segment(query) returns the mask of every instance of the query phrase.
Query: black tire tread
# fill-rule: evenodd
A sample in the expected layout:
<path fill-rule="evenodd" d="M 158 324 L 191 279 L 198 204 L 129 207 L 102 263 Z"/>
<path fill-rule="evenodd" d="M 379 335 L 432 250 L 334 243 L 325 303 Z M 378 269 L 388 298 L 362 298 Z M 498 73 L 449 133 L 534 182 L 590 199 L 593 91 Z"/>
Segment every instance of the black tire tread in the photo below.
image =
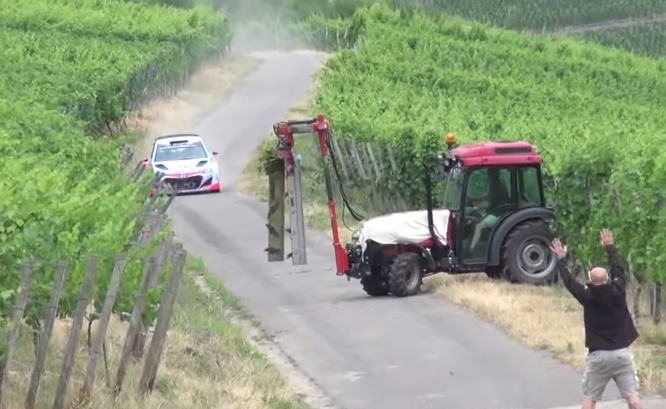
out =
<path fill-rule="evenodd" d="M 388 280 L 390 290 L 393 295 L 397 297 L 403 297 L 415 295 L 419 293 L 423 280 L 422 274 L 420 274 L 417 285 L 411 289 L 407 287 L 406 274 L 409 268 L 412 263 L 421 263 L 421 255 L 417 253 L 402 253 L 395 257 L 389 269 Z"/>
<path fill-rule="evenodd" d="M 507 236 L 502 245 L 501 252 L 501 270 L 504 271 L 504 278 L 505 278 L 512 283 L 521 283 L 522 281 L 515 277 L 513 275 L 509 267 L 510 263 L 509 256 L 509 249 L 514 241 L 527 230 L 544 228 L 549 229 L 545 221 L 541 220 L 530 220 L 514 228 Z M 559 274 L 553 274 L 543 283 L 540 285 L 551 285 L 556 279 Z"/>

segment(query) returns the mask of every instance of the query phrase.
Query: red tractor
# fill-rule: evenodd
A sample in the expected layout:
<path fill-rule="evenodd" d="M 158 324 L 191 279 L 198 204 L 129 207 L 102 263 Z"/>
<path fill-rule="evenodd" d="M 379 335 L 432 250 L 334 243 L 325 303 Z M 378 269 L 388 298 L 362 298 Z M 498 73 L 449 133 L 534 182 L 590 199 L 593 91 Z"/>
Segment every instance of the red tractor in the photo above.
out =
<path fill-rule="evenodd" d="M 491 142 L 457 147 L 439 156 L 442 162 L 441 169 L 447 176 L 446 190 L 441 207 L 433 205 L 429 190 L 426 210 L 390 214 L 365 221 L 353 235 L 353 242 L 346 245 L 346 252 L 349 268 L 344 272 L 346 276 L 360 279 L 365 291 L 374 296 L 391 294 L 400 297 L 418 294 L 424 277 L 440 272 L 455 274 L 485 271 L 490 278 L 502 278 L 515 282 L 546 286 L 557 279 L 556 260 L 549 247 L 553 236 L 548 225 L 555 216 L 553 209 L 548 207 L 544 196 L 541 167 L 542 159 L 533 146 L 525 142 Z M 447 145 L 454 145 L 453 136 L 448 136 Z"/>
<path fill-rule="evenodd" d="M 543 159 L 532 145 L 526 142 L 493 142 L 455 147 L 453 135 L 447 136 L 448 153 L 440 153 L 440 175 L 447 178 L 445 194 L 442 203 L 433 204 L 430 171 L 426 171 L 427 209 L 390 214 L 364 221 L 352 236 L 352 242 L 342 247 L 339 241 L 336 212 L 329 175 L 325 168 L 324 176 L 327 187 L 338 275 L 359 279 L 368 294 L 374 296 L 393 295 L 399 297 L 415 295 L 419 292 L 424 277 L 440 272 L 454 274 L 484 272 L 492 278 L 536 285 L 549 285 L 557 279 L 556 259 L 550 249 L 550 242 L 553 237 L 549 225 L 555 217 L 553 209 L 547 206 L 544 194 L 541 165 Z M 329 124 L 321 117 L 304 122 L 283 123 L 276 133 L 283 142 L 284 151 L 290 156 L 293 145 L 293 134 L 298 132 L 296 124 L 306 126 L 300 131 L 318 132 L 323 156 L 328 156 Z"/>

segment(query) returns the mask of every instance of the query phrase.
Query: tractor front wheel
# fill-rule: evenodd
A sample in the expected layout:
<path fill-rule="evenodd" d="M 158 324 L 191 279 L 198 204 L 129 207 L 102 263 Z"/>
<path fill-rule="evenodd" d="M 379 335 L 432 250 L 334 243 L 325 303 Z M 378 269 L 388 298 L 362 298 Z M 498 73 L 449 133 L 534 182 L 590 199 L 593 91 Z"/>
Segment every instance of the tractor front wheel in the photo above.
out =
<path fill-rule="evenodd" d="M 389 278 L 388 282 L 391 293 L 397 297 L 402 297 L 415 295 L 419 293 L 423 280 L 423 260 L 419 253 L 403 253 L 396 256 L 389 270 Z"/>
<path fill-rule="evenodd" d="M 541 220 L 526 222 L 515 227 L 507 236 L 502 247 L 502 265 L 505 269 L 506 277 L 512 282 L 536 285 L 549 285 L 556 281 L 558 275 L 555 256 L 550 249 L 550 244 L 553 236 L 547 223 Z"/>

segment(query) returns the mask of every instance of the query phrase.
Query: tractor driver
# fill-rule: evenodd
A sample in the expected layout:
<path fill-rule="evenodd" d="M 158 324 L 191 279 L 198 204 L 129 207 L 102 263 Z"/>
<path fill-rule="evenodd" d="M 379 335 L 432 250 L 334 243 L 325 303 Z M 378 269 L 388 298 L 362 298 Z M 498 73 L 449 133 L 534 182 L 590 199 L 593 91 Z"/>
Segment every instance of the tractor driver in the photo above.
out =
<path fill-rule="evenodd" d="M 476 225 L 470 247 L 471 253 L 475 250 L 482 233 L 485 229 L 489 229 L 495 226 L 504 212 L 501 208 L 504 205 L 511 203 L 510 197 L 503 182 L 500 177 L 500 168 L 489 168 L 487 171 L 488 195 L 482 197 L 470 198 L 470 201 L 479 203 L 475 207 L 483 209 L 481 212 L 486 214 Z"/>

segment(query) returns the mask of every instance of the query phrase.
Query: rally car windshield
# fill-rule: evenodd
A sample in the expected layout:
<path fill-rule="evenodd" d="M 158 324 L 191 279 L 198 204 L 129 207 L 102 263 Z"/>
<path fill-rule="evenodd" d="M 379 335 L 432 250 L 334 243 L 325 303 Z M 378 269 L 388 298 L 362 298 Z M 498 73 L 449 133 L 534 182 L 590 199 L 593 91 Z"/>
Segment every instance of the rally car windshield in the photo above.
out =
<path fill-rule="evenodd" d="M 155 156 L 154 162 L 160 162 L 177 161 L 199 159 L 206 158 L 206 154 L 205 150 L 201 144 L 197 143 L 198 144 L 184 144 L 172 146 L 158 146 Z"/>

